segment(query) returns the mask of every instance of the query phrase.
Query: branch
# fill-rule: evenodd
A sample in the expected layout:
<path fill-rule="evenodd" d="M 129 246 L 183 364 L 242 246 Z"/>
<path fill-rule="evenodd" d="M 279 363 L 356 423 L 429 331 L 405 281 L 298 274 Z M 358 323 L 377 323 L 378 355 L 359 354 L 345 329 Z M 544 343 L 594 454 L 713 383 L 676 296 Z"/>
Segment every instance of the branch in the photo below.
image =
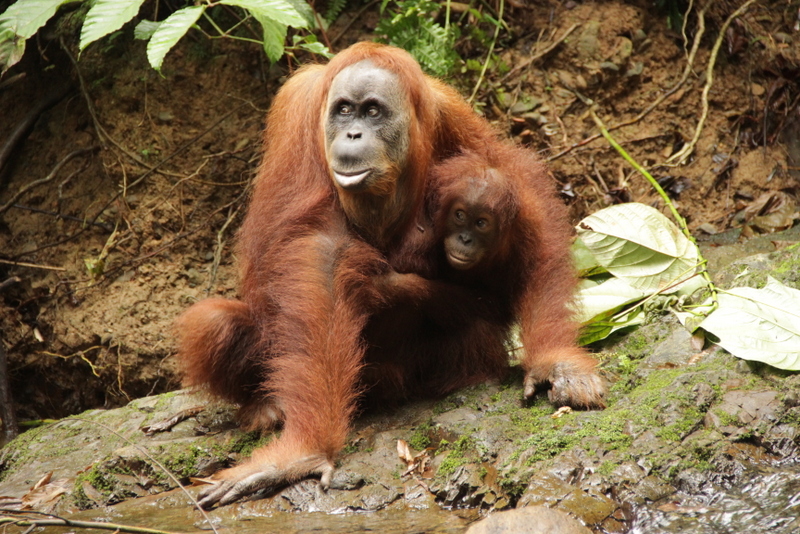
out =
<path fill-rule="evenodd" d="M 0 216 L 14 205 L 18 199 L 22 197 L 26 193 L 34 188 L 49 182 L 53 180 L 64 165 L 74 158 L 78 156 L 98 150 L 100 148 L 95 146 L 85 149 L 76 150 L 70 153 L 61 160 L 45 178 L 32 182 L 22 188 L 4 205 L 0 206 Z"/>
<path fill-rule="evenodd" d="M 138 534 L 174 534 L 170 532 L 159 530 L 111 523 L 103 522 L 81 521 L 71 520 L 48 514 L 41 514 L 50 518 L 48 519 L 36 519 L 29 517 L 13 517 L 10 515 L 0 516 L 0 525 L 12 525 L 22 527 L 30 527 L 35 528 L 49 526 L 60 526 L 96 529 Z M 5 509 L 0 509 L 0 513 L 12 514 L 31 513 Z"/>

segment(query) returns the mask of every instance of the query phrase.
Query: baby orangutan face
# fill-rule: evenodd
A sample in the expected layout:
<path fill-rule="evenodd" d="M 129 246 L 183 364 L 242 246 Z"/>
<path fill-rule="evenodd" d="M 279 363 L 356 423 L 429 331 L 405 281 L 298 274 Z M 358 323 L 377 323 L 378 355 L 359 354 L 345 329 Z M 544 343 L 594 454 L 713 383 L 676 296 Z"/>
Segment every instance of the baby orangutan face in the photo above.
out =
<path fill-rule="evenodd" d="M 473 186 L 468 188 L 465 195 L 455 200 L 450 207 L 446 222 L 446 231 L 444 239 L 444 247 L 447 260 L 451 267 L 457 270 L 466 271 L 486 264 L 488 259 L 492 257 L 499 247 L 500 228 L 497 215 L 487 203 L 485 197 L 486 185 L 473 183 Z"/>

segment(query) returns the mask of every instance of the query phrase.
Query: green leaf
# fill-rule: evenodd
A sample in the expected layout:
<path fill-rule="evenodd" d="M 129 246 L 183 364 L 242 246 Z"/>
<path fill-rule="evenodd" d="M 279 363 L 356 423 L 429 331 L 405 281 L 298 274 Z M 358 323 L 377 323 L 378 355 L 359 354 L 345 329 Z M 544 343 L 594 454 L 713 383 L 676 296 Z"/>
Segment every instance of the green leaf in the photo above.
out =
<path fill-rule="evenodd" d="M 0 30 L 0 76 L 12 66 L 21 60 L 25 50 L 25 39 L 19 37 L 10 29 Z"/>
<path fill-rule="evenodd" d="M 310 5 L 304 0 L 285 0 L 307 21 L 309 27 L 313 28 L 318 26 L 314 12 Z"/>
<path fill-rule="evenodd" d="M 155 31 L 148 44 L 147 49 L 147 57 L 151 65 L 155 70 L 160 71 L 164 58 L 167 53 L 185 34 L 192 25 L 194 25 L 205 10 L 205 6 L 190 6 L 174 12 L 168 18 L 161 22 L 159 28 Z"/>
<path fill-rule="evenodd" d="M 584 324 L 597 321 L 614 313 L 629 303 L 640 300 L 647 296 L 644 292 L 629 285 L 624 279 L 612 278 L 602 283 L 583 288 L 576 294 L 576 304 L 578 308 L 576 319 L 579 323 Z"/>
<path fill-rule="evenodd" d="M 766 286 L 761 289 L 742 287 L 720 292 L 718 296 L 719 307 L 706 318 L 699 326 L 719 338 L 718 344 L 734 355 L 743 359 L 760 361 L 781 369 L 800 370 L 800 291 L 787 287 L 769 276 Z"/>
<path fill-rule="evenodd" d="M 641 307 L 636 307 L 629 310 L 624 310 L 613 317 L 588 324 L 581 329 L 579 337 L 579 345 L 587 345 L 604 339 L 613 333 L 622 329 L 638 326 L 644 323 L 645 317 Z"/>
<path fill-rule="evenodd" d="M 220 0 L 220 4 L 230 5 L 240 7 L 249 11 L 259 19 L 268 18 L 280 23 L 297 28 L 305 28 L 309 26 L 309 22 L 304 17 L 288 0 Z"/>
<path fill-rule="evenodd" d="M 79 50 L 83 50 L 91 43 L 119 29 L 126 23 L 136 16 L 144 0 L 96 0 L 87 13 L 81 31 Z"/>
<path fill-rule="evenodd" d="M 571 248 L 571 252 L 574 265 L 580 277 L 587 277 L 606 272 L 599 263 L 593 254 L 586 246 L 580 238 L 576 238 Z"/>
<path fill-rule="evenodd" d="M 258 20 L 262 27 L 263 31 L 263 47 L 270 62 L 274 64 L 284 55 L 284 48 L 288 27 L 270 18 L 260 16 L 254 13 L 254 17 Z"/>
<path fill-rule="evenodd" d="M 148 20 L 141 20 L 137 25 L 134 30 L 134 38 L 140 40 L 149 40 L 162 23 Z"/>
<path fill-rule="evenodd" d="M 578 225 L 578 235 L 602 266 L 616 277 L 625 278 L 630 285 L 648 293 L 653 293 L 664 290 L 679 280 L 686 278 L 697 270 L 698 255 L 697 246 L 687 239 L 676 226 L 658 211 L 643 204 L 629 203 L 609 207 L 587 217 Z"/>
<path fill-rule="evenodd" d="M 298 46 L 303 49 L 315 54 L 321 55 L 327 58 L 333 57 L 333 55 L 329 50 L 323 43 L 315 42 L 311 42 L 307 43 L 300 43 Z"/>
<path fill-rule="evenodd" d="M 0 34 L 6 29 L 10 29 L 18 36 L 24 40 L 34 35 L 39 28 L 46 24 L 48 20 L 53 17 L 59 7 L 63 4 L 73 0 L 18 0 L 8 7 L 8 9 L 0 15 Z"/>

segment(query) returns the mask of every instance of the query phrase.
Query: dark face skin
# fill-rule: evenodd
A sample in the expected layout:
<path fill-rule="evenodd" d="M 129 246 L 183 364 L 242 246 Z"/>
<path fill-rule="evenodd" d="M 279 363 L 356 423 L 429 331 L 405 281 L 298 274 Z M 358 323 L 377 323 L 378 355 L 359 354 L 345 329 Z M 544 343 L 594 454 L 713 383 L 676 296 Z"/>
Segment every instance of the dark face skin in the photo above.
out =
<path fill-rule="evenodd" d="M 486 204 L 481 197 L 482 187 L 471 187 L 469 194 L 465 197 L 456 199 L 449 211 L 446 224 L 446 234 L 444 240 L 444 247 L 448 263 L 456 270 L 466 271 L 478 267 L 485 260 L 491 257 L 499 245 L 499 230 L 497 217 L 492 211 L 488 210 Z"/>
<path fill-rule="evenodd" d="M 368 59 L 343 69 L 334 79 L 329 93 L 324 124 L 327 157 L 336 185 L 342 189 L 360 191 L 378 187 L 383 180 L 396 180 L 397 170 L 405 167 L 409 143 L 410 114 L 407 110 L 405 93 L 394 73 L 377 67 Z"/>

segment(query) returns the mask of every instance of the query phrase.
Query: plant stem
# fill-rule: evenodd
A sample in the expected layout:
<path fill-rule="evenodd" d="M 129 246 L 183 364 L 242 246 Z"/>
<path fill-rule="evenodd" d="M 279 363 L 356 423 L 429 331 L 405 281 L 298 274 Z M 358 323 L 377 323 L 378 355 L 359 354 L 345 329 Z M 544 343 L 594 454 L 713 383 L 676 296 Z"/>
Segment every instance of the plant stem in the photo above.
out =
<path fill-rule="evenodd" d="M 706 266 L 707 262 L 703 256 L 697 243 L 693 235 L 689 232 L 687 224 L 684 218 L 678 212 L 668 195 L 654 177 L 622 148 L 611 135 L 608 131 L 603 122 L 592 109 L 590 112 L 592 118 L 595 122 L 603 136 L 616 151 L 641 174 L 646 178 L 651 185 L 659 194 L 669 209 L 682 232 L 689 241 L 696 247 L 699 261 L 699 269 L 708 286 L 712 300 L 711 308 L 705 315 L 709 314 L 718 307 L 717 289 L 711 278 Z"/>
<path fill-rule="evenodd" d="M 499 7 L 498 18 L 494 34 L 486 60 L 483 65 L 479 78 L 471 95 L 467 101 L 470 105 L 473 101 L 482 83 L 497 41 L 501 25 L 502 25 L 502 19 L 504 11 L 504 0 L 500 0 Z"/>

